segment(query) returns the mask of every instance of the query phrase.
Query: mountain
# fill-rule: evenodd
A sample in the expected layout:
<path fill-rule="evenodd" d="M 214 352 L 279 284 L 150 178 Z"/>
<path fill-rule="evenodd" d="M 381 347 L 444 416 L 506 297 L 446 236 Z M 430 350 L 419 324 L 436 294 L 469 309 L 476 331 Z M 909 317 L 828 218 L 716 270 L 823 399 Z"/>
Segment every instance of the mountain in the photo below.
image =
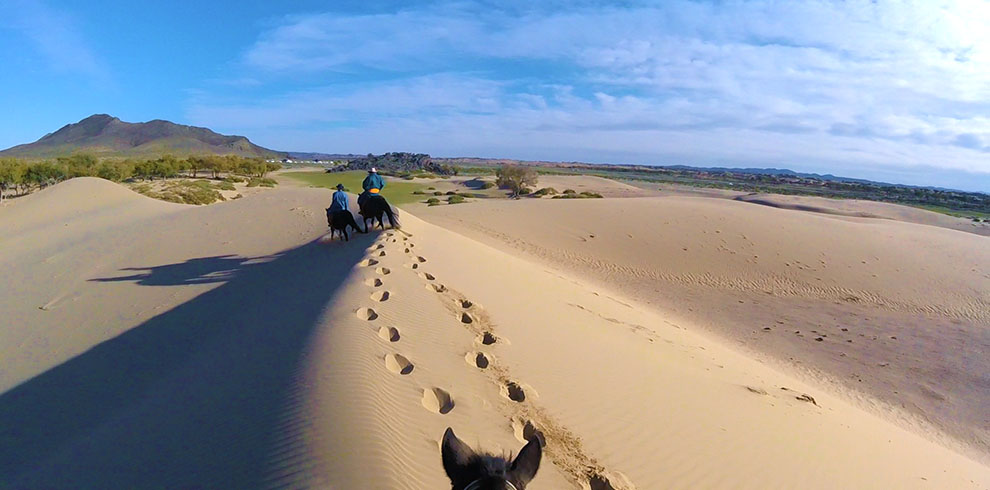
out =
<path fill-rule="evenodd" d="M 154 120 L 142 123 L 129 123 L 105 114 L 96 114 L 73 124 L 68 124 L 32 143 L 15 146 L 0 152 L 0 156 L 28 158 L 48 158 L 82 152 L 91 153 L 98 156 L 147 157 L 169 154 L 178 156 L 194 154 L 233 154 L 249 157 L 282 158 L 285 154 L 254 145 L 246 137 L 221 135 L 207 128 L 182 125 L 163 120 Z"/>

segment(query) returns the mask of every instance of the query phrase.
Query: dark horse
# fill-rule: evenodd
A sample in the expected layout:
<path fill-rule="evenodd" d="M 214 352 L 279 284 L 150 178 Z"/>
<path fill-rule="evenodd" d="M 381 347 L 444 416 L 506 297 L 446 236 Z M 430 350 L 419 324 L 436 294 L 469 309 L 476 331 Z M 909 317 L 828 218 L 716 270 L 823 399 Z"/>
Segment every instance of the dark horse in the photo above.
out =
<path fill-rule="evenodd" d="M 391 228 L 398 228 L 399 226 L 397 219 L 391 207 L 383 196 L 376 194 L 371 194 L 360 204 L 360 213 L 363 217 L 365 229 L 369 231 L 368 222 L 370 220 L 373 229 L 376 218 L 380 228 L 384 230 L 383 215 L 387 215 Z"/>
<path fill-rule="evenodd" d="M 487 454 L 478 454 L 456 436 L 449 426 L 444 434 L 441 449 L 443 466 L 452 484 L 452 490 L 524 490 L 526 486 L 535 476 L 538 470 L 542 454 L 541 441 L 537 438 L 530 439 L 511 463 L 505 458 Z"/>
<path fill-rule="evenodd" d="M 339 232 L 345 241 L 350 241 L 347 232 L 347 227 L 350 226 L 360 233 L 367 233 L 359 228 L 352 213 L 346 210 L 342 210 L 331 213 L 329 207 L 327 210 L 327 217 L 331 232 L 331 239 L 333 238 L 334 232 Z"/>

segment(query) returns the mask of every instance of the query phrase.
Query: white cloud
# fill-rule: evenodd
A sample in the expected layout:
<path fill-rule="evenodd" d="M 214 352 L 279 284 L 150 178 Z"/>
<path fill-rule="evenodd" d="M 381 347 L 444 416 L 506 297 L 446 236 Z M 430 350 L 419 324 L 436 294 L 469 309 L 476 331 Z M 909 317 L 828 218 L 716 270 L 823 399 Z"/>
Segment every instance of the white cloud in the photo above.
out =
<path fill-rule="evenodd" d="M 583 159 L 581 155 L 596 155 L 605 160 L 675 163 L 679 161 L 787 165 L 823 164 L 825 170 L 839 166 L 936 167 L 990 173 L 990 23 L 990 4 L 979 0 L 944 1 L 841 1 L 686 2 L 602 6 L 591 3 L 567 10 L 516 5 L 498 8 L 470 2 L 439 4 L 376 15 L 323 14 L 287 17 L 250 47 L 242 59 L 245 71 L 275 77 L 308 72 L 329 82 L 258 101 L 225 103 L 199 97 L 190 108 L 190 118 L 204 124 L 257 128 L 313 148 L 331 150 L 338 144 L 366 144 L 367 151 L 412 148 L 439 154 L 482 153 L 538 158 Z"/>

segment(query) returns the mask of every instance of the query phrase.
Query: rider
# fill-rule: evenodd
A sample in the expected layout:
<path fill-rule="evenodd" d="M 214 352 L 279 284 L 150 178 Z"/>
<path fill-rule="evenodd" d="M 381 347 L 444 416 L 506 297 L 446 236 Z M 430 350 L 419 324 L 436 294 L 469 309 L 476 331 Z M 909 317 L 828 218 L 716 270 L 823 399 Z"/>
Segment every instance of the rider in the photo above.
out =
<path fill-rule="evenodd" d="M 385 185 L 384 179 L 378 173 L 376 168 L 372 167 L 368 172 L 368 174 L 362 184 L 364 192 L 358 197 L 358 203 L 360 207 L 366 199 L 371 195 L 378 195 Z"/>
<path fill-rule="evenodd" d="M 349 211 L 349 206 L 347 193 L 344 190 L 344 186 L 339 183 L 336 186 L 337 191 L 333 193 L 331 206 L 328 210 L 331 214 L 338 211 Z"/>

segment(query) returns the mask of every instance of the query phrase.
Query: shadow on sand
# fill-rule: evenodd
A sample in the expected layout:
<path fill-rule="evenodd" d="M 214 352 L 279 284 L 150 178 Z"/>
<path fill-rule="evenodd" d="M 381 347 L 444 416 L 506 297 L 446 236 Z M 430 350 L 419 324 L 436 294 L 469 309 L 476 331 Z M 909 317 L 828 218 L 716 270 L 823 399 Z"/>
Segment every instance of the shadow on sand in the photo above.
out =
<path fill-rule="evenodd" d="M 0 395 L 0 488 L 256 488 L 277 486 L 303 465 L 297 433 L 305 419 L 298 416 L 301 400 L 297 377 L 305 350 L 323 311 L 377 234 L 361 235 L 346 245 L 308 244 L 262 260 L 225 256 L 193 259 L 186 262 L 142 269 L 135 275 L 93 281 L 127 281 L 160 286 L 220 282 L 224 284 L 112 338 Z"/>

